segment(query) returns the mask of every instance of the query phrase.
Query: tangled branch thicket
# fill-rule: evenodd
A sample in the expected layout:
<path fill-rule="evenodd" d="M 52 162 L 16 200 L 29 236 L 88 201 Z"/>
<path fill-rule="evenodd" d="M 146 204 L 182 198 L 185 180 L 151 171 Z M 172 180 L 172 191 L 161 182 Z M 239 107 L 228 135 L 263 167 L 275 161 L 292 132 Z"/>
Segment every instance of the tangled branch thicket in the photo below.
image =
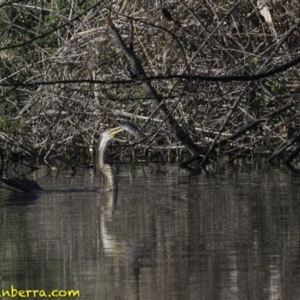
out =
<path fill-rule="evenodd" d="M 152 6 L 141 0 L 85 2 L 52 0 L 46 3 L 23 1 L 13 3 L 2 1 L 0 7 L 0 88 L 1 94 L 0 139 L 1 147 L 12 152 L 22 152 L 28 156 L 45 158 L 68 157 L 88 152 L 99 132 L 119 120 L 135 122 L 147 135 L 141 146 L 151 154 L 162 153 L 166 150 L 174 149 L 181 153 L 182 145 L 174 135 L 174 128 L 164 125 L 169 115 L 174 117 L 179 127 L 199 148 L 202 159 L 214 159 L 217 152 L 219 156 L 231 155 L 232 159 L 249 152 L 268 152 L 274 157 L 298 141 L 300 79 L 299 74 L 300 38 L 299 1 L 204 1 L 199 0 L 179 1 L 175 0 L 159 1 Z M 140 62 L 147 76 L 154 79 L 148 82 L 158 93 L 160 103 L 158 107 L 143 86 L 139 75 L 123 52 L 106 20 L 108 16 L 112 26 Z M 295 59 L 295 64 L 271 76 L 253 81 L 251 75 L 266 73 Z M 167 108 L 168 116 L 160 114 L 162 104 Z M 230 76 L 244 76 L 244 80 L 230 80 Z M 293 133 L 293 127 L 296 131 L 290 140 L 286 132 Z M 152 78 L 163 74 L 161 80 Z M 187 75 L 176 79 L 174 75 Z"/>

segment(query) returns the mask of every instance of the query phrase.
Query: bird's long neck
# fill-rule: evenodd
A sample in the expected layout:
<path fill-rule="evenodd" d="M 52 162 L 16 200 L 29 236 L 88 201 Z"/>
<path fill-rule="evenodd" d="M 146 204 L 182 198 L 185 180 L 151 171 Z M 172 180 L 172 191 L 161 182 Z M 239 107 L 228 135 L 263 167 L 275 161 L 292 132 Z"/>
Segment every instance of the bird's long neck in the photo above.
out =
<path fill-rule="evenodd" d="M 116 180 L 115 175 L 110 165 L 105 163 L 105 151 L 109 140 L 100 138 L 97 144 L 96 155 L 96 170 L 98 174 L 102 174 L 104 178 L 105 185 L 104 187 L 106 191 L 112 190 L 116 190 L 117 188 Z"/>

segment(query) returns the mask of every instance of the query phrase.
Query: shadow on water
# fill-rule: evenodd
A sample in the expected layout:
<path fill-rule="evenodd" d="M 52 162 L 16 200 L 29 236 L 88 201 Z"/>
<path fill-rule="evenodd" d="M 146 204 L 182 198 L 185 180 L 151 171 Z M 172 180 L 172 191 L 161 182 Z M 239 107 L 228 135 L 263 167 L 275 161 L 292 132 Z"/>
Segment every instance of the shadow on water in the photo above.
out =
<path fill-rule="evenodd" d="M 298 198 L 300 190 L 300 180 L 281 170 L 271 167 L 257 168 L 252 165 L 243 165 L 236 170 L 228 168 L 213 175 L 201 174 L 197 176 L 175 166 L 168 165 L 163 169 L 158 170 L 146 166 L 134 168 L 134 177 L 130 176 L 126 166 L 119 166 L 119 195 L 111 192 L 89 193 L 58 193 L 42 195 L 30 200 L 28 205 L 20 205 L 21 195 L 1 190 L 1 205 L 0 222 L 2 237 L 0 241 L 2 288 L 13 286 L 20 289 L 67 290 L 80 290 L 82 299 L 253 299 L 299 299 L 300 261 L 300 204 Z M 51 189 L 101 185 L 93 177 L 92 172 L 84 171 L 73 177 L 63 176 L 42 178 L 38 181 L 44 188 Z"/>

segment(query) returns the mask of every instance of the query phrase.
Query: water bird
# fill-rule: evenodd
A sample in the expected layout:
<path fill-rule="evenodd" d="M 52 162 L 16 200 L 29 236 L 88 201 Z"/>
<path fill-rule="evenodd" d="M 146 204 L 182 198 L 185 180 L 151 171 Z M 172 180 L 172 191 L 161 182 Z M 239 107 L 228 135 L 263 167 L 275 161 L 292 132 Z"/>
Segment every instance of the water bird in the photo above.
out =
<path fill-rule="evenodd" d="M 115 174 L 110 164 L 105 163 L 105 154 L 108 143 L 119 133 L 123 131 L 127 131 L 132 135 L 138 138 L 142 138 L 143 135 L 134 124 L 130 123 L 118 123 L 119 126 L 115 128 L 110 128 L 104 131 L 100 136 L 99 140 L 97 144 L 96 153 L 96 170 L 98 174 L 102 174 L 104 178 L 104 186 L 103 191 L 112 191 L 117 189 L 117 182 Z M 35 181 L 24 178 L 15 177 L 13 178 L 0 178 L 0 181 L 13 188 L 24 193 L 33 193 L 54 192 L 58 190 L 45 190 Z M 88 189 L 73 189 L 68 191 L 76 192 L 77 191 L 85 191 Z"/>

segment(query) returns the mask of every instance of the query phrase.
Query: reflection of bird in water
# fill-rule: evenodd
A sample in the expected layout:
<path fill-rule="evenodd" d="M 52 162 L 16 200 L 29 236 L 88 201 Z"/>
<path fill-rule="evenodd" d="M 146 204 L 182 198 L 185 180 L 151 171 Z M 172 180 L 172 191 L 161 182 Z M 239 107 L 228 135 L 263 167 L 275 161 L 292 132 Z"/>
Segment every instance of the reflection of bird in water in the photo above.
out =
<path fill-rule="evenodd" d="M 97 144 L 96 155 L 96 167 L 97 173 L 101 173 L 103 176 L 105 181 L 103 190 L 107 191 L 116 190 L 117 186 L 116 178 L 111 165 L 105 163 L 104 157 L 106 148 L 109 141 L 113 139 L 115 135 L 125 130 L 131 134 L 139 138 L 143 136 L 137 128 L 136 126 L 130 123 L 119 123 L 119 127 L 108 129 L 102 133 L 99 140 Z M 25 193 L 37 193 L 48 192 L 50 191 L 43 190 L 41 186 L 36 182 L 32 180 L 25 178 L 19 178 L 0 178 L 0 180 L 9 186 L 14 188 Z M 86 189 L 81 190 L 73 189 L 74 192 L 79 191 L 85 191 Z"/>

